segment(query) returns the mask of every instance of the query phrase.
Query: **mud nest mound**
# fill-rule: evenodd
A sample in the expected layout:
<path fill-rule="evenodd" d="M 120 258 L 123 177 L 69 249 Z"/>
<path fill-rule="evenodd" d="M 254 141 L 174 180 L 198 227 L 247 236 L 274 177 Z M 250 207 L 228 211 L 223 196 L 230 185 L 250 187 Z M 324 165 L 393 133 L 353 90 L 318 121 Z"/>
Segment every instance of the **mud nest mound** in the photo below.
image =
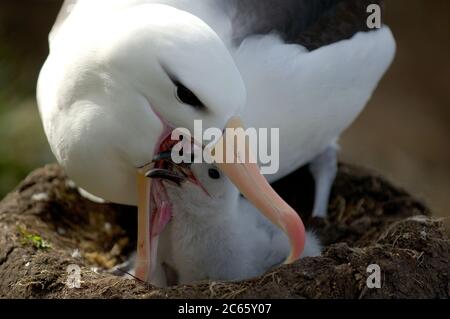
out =
<path fill-rule="evenodd" d="M 315 230 L 326 246 L 322 257 L 303 259 L 292 265 L 279 267 L 262 277 L 242 282 L 205 282 L 187 286 L 177 286 L 165 289 L 155 288 L 136 281 L 113 275 L 108 270 L 124 261 L 133 250 L 136 240 L 136 209 L 132 207 L 94 203 L 80 196 L 78 190 L 57 165 L 50 165 L 34 172 L 0 203 L 0 297 L 5 298 L 448 298 L 450 293 L 449 272 L 450 243 L 440 222 L 430 218 L 430 211 L 421 203 L 374 174 L 359 168 L 342 165 L 334 187 L 328 220 L 314 220 L 307 216 L 311 210 L 313 182 L 304 168 L 275 184 L 277 191 L 298 211 L 306 213 L 303 217 L 309 227 Z M 381 289 L 371 289 L 367 287 L 368 267 L 375 263 L 381 268 Z M 69 265 L 78 265 L 81 269 L 81 288 L 72 290 L 67 284 Z"/>

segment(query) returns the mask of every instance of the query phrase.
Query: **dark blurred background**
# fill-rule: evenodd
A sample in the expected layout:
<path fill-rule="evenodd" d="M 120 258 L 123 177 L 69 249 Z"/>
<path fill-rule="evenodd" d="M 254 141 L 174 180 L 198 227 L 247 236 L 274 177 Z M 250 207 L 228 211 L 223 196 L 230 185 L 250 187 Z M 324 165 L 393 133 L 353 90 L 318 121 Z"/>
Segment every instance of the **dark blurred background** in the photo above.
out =
<path fill-rule="evenodd" d="M 437 216 L 450 217 L 450 15 L 450 0 L 387 0 L 385 18 L 393 30 L 398 43 L 398 52 L 394 64 L 382 82 L 365 112 L 342 138 L 342 159 L 349 162 L 360 164 L 378 171 L 396 184 L 425 200 Z M 35 100 L 35 86 L 39 70 L 47 55 L 47 35 L 62 3 L 56 0 L 0 0 L 0 198 L 15 187 L 31 170 L 54 160 L 51 155 L 41 127 Z"/>

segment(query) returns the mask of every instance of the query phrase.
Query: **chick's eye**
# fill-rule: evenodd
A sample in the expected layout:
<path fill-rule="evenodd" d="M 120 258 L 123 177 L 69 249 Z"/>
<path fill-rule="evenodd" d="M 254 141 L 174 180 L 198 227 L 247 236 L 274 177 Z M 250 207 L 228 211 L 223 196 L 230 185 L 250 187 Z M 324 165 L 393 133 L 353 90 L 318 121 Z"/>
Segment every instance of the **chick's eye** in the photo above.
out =
<path fill-rule="evenodd" d="M 193 92 L 180 83 L 176 83 L 176 96 L 177 98 L 181 103 L 189 105 L 197 109 L 204 109 L 205 107 L 204 105 Z"/>
<path fill-rule="evenodd" d="M 220 172 L 216 169 L 212 168 L 208 170 L 208 174 L 211 179 L 216 179 L 214 180 L 220 179 Z"/>

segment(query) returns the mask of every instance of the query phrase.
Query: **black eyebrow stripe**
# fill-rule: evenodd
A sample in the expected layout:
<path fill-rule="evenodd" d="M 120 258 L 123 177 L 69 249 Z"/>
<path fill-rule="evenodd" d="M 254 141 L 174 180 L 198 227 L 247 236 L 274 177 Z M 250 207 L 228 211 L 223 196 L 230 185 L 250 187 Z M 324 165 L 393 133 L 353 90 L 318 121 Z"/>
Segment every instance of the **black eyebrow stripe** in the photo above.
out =
<path fill-rule="evenodd" d="M 174 75 L 165 64 L 160 62 L 161 63 L 159 63 L 161 67 L 173 84 L 177 87 L 183 87 L 193 94 L 195 97 L 200 103 L 200 105 L 191 105 L 191 106 L 199 108 L 203 111 L 208 111 L 208 109 L 203 101 L 190 89 L 182 83 L 177 76 Z"/>
<path fill-rule="evenodd" d="M 181 83 L 178 78 L 174 75 L 174 73 L 169 70 L 169 69 L 165 64 L 161 63 L 160 64 L 160 65 L 163 70 L 171 81 L 172 81 L 175 86 L 177 82 L 178 83 Z"/>

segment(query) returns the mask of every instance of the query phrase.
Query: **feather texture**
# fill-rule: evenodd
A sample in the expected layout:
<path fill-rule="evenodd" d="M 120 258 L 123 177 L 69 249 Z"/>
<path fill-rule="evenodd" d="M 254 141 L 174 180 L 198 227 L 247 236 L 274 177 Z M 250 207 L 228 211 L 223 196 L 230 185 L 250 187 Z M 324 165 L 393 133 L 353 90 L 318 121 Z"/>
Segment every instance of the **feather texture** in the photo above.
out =
<path fill-rule="evenodd" d="M 358 32 L 365 31 L 370 31 L 367 26 L 367 7 L 371 4 L 381 4 L 383 0 L 280 0 L 276 1 L 266 0 L 234 0 L 226 2 L 226 7 L 233 20 L 233 39 L 239 43 L 248 36 L 255 34 L 267 34 L 275 31 L 288 43 L 300 44 L 311 50 L 350 38 Z"/>

